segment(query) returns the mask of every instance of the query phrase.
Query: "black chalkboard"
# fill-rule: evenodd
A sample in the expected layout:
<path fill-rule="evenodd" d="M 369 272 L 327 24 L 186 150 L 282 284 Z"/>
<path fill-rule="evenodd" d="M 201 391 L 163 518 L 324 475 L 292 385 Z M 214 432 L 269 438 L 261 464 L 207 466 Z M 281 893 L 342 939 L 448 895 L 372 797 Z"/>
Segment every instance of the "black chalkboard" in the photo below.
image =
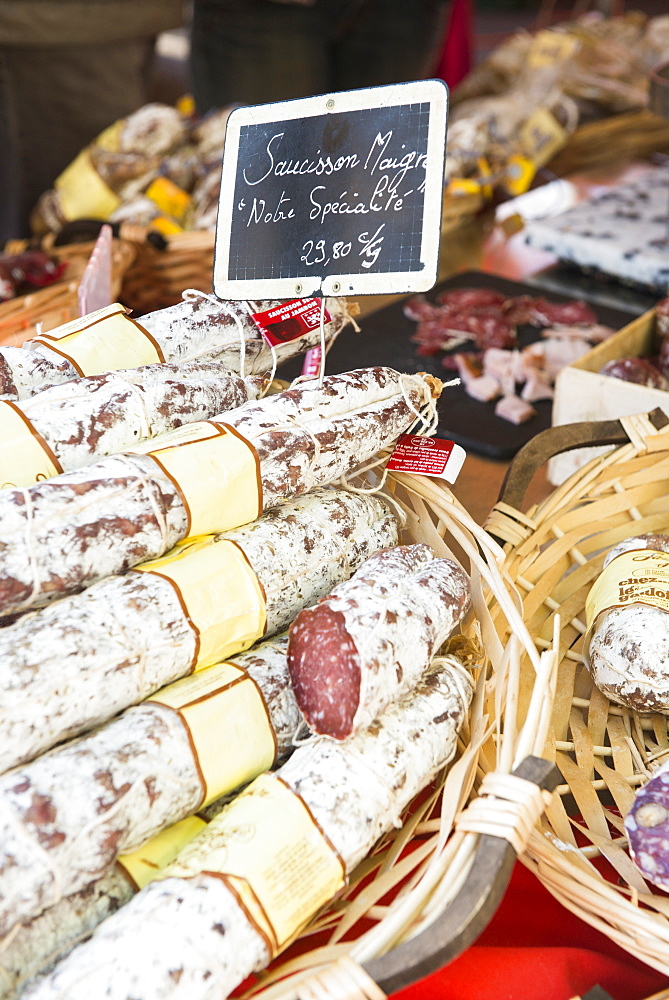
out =
<path fill-rule="evenodd" d="M 427 291 L 437 278 L 448 92 L 442 81 L 430 80 L 347 92 L 234 110 L 227 123 L 214 267 L 214 292 L 222 298 L 292 298 L 323 294 L 369 294 L 381 292 Z"/>

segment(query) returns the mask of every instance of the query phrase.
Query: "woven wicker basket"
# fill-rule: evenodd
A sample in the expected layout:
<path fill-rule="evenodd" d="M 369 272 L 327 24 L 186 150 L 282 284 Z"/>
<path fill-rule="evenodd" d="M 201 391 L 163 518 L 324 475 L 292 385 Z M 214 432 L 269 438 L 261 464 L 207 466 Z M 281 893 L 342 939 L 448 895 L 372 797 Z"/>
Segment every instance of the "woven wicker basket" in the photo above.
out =
<path fill-rule="evenodd" d="M 666 895 L 646 884 L 628 857 L 623 820 L 631 805 L 635 791 L 669 755 L 668 717 L 657 714 L 642 715 L 612 704 L 593 686 L 582 656 L 586 596 L 610 547 L 633 534 L 669 531 L 669 428 L 666 416 L 660 411 L 599 424 L 568 425 L 545 432 L 516 457 L 500 501 L 485 524 L 489 531 L 507 542 L 503 569 L 522 596 L 522 615 L 539 651 L 558 641 L 557 691 L 546 742 L 539 754 L 555 762 L 564 779 L 540 826 L 532 833 L 522 860 L 557 898 L 571 911 L 661 973 L 669 974 L 669 902 Z M 608 444 L 625 439 L 628 443 L 612 449 L 577 472 L 544 501 L 524 514 L 519 511 L 530 472 L 552 454 L 578 444 Z M 523 723 L 536 682 L 532 665 L 526 657 L 521 664 L 518 704 L 499 713 L 499 723 L 505 730 Z M 514 642 L 500 609 L 491 608 L 501 643 Z M 494 759 L 493 744 L 486 748 L 488 759 Z"/>
<path fill-rule="evenodd" d="M 0 345 L 18 346 L 36 335 L 38 322 L 45 332 L 79 316 L 78 288 L 95 243 L 90 242 L 59 247 L 53 246 L 53 238 L 46 238 L 41 245 L 50 255 L 68 264 L 63 280 L 29 294 L 12 299 L 0 304 Z M 112 296 L 117 297 L 120 293 L 123 276 L 133 263 L 136 251 L 133 245 L 123 240 L 114 240 L 112 250 Z M 5 248 L 7 253 L 19 253 L 27 248 L 26 241 L 12 241 Z"/>
<path fill-rule="evenodd" d="M 585 598 L 609 547 L 631 534 L 669 530 L 669 423 L 660 410 L 651 414 L 550 429 L 533 440 L 514 459 L 499 502 L 481 530 L 442 483 L 396 473 L 388 485 L 407 513 L 406 539 L 428 541 L 441 555 L 455 554 L 471 572 L 475 610 L 462 629 L 466 650 L 485 649 L 476 669 L 478 688 L 455 764 L 410 813 L 403 828 L 385 840 L 354 876 L 349 892 L 315 922 L 298 942 L 300 954 L 278 960 L 248 993 L 264 1000 L 362 998 L 376 1000 L 444 965 L 474 941 L 498 906 L 515 854 L 568 909 L 657 970 L 669 974 L 669 904 L 665 895 L 645 884 L 627 856 L 623 820 L 636 790 L 669 754 L 667 717 L 643 716 L 610 704 L 593 686 L 581 656 Z M 533 472 L 558 451 L 593 445 L 610 445 L 607 455 L 588 464 L 540 504 L 523 513 L 521 502 Z"/>
<path fill-rule="evenodd" d="M 472 519 L 443 482 L 395 472 L 385 486 L 406 517 L 403 541 L 426 541 L 438 554 L 458 559 L 472 577 L 473 609 L 451 649 L 471 666 L 478 685 L 467 724 L 461 733 L 456 761 L 409 809 L 403 827 L 385 838 L 352 875 L 348 888 L 256 981 L 245 996 L 306 1000 L 365 997 L 374 1000 L 417 980 L 456 957 L 478 936 L 494 913 L 504 891 L 516 856 L 546 805 L 559 778 L 551 764 L 534 757 L 545 743 L 554 687 L 555 652 L 538 652 L 521 618 L 513 587 L 502 572 L 503 549 Z M 501 733 L 488 704 L 496 691 L 501 705 L 514 700 L 513 688 L 523 658 L 532 660 L 538 680 L 525 724 Z M 490 607 L 518 637 L 505 652 L 496 638 Z"/>
<path fill-rule="evenodd" d="M 146 230 L 135 227 L 137 231 L 136 256 L 135 262 L 125 275 L 120 295 L 123 303 L 138 313 L 144 313 L 181 302 L 183 289 L 194 288 L 207 292 L 212 290 L 215 233 L 207 231 L 182 232 L 166 237 L 165 249 L 158 249 L 145 239 Z"/>

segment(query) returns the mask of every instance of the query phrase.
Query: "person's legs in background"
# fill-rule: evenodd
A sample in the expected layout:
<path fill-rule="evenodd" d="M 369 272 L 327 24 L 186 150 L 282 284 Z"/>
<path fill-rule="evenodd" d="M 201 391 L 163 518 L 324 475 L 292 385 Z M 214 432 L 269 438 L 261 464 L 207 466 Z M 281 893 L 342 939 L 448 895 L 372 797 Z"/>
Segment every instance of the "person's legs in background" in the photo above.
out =
<path fill-rule="evenodd" d="M 152 38 L 101 44 L 7 48 L 0 51 L 0 84 L 3 96 L 0 129 L 8 132 L 11 155 L 2 157 L 13 176 L 13 191 L 0 192 L 0 217 L 4 239 L 29 235 L 29 214 L 41 194 L 53 185 L 53 181 L 89 142 L 114 121 L 129 114 L 146 103 L 148 78 L 154 43 Z"/>
<path fill-rule="evenodd" d="M 234 103 L 255 104 L 308 96 L 328 91 L 330 74 L 322 9 L 318 1 L 315 5 L 276 3 L 271 0 L 195 0 L 191 36 L 191 70 L 196 108 L 199 114 Z"/>

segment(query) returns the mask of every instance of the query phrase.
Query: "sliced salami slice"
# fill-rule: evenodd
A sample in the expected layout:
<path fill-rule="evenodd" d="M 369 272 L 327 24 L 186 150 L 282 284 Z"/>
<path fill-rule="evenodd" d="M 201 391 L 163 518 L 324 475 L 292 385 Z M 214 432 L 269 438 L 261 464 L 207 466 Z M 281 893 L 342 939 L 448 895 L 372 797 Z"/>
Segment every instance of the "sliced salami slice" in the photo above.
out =
<path fill-rule="evenodd" d="M 371 723 L 387 705 L 401 697 L 414 686 L 443 642 L 463 617 L 469 605 L 469 582 L 462 568 L 450 560 L 436 558 L 427 544 L 397 547 L 378 552 L 367 560 L 350 580 L 338 586 L 315 606 L 300 612 L 290 629 L 289 668 L 297 701 L 311 729 L 341 741 Z"/>
<path fill-rule="evenodd" d="M 636 793 L 632 807 L 625 819 L 625 827 L 628 838 L 631 858 L 643 876 L 665 892 L 669 890 L 669 852 L 667 848 L 669 841 L 669 770 L 666 764 L 659 767 L 647 783 Z"/>
<path fill-rule="evenodd" d="M 213 595 L 199 629 L 189 615 L 181 590 L 165 576 L 165 568 L 112 577 L 0 629 L 0 704 L 0 771 L 36 756 L 59 741 L 87 730 L 191 671 L 195 665 L 210 628 L 214 637 L 208 664 L 232 655 L 260 637 L 264 620 L 266 635 L 273 635 L 288 627 L 300 610 L 322 597 L 353 572 L 370 554 L 397 541 L 396 517 L 381 498 L 320 489 L 265 514 L 251 525 L 212 537 L 207 545 L 194 549 L 196 589 Z M 211 553 L 217 567 L 219 543 L 233 549 L 248 568 L 248 581 L 241 580 L 241 567 L 233 563 L 231 576 L 200 578 L 201 555 Z M 258 609 L 249 622 L 239 614 L 250 606 L 255 590 Z"/>
<path fill-rule="evenodd" d="M 131 852 L 163 829 L 250 780 L 288 753 L 302 719 L 291 691 L 287 666 L 287 637 L 280 637 L 228 662 L 204 670 L 195 678 L 155 693 L 151 701 L 129 709 L 107 725 L 0 777 L 0 934 L 4 934 L 18 921 L 25 921 L 109 872 L 119 854 Z M 208 742 L 216 742 L 218 750 L 215 766 L 208 766 L 197 751 Z M 192 707 L 178 711 L 167 704 L 175 698 Z M 208 701 L 206 718 L 202 714 L 203 700 Z"/>
<path fill-rule="evenodd" d="M 33 485 L 37 477 L 25 461 L 23 442 L 32 435 L 46 447 L 62 472 L 94 463 L 97 458 L 126 450 L 138 442 L 191 422 L 204 420 L 259 396 L 265 383 L 260 376 L 244 379 L 213 362 L 186 362 L 182 364 L 163 364 L 149 365 L 136 369 L 77 378 L 38 393 L 21 403 L 0 402 L 0 426 L 4 427 L 3 408 L 11 407 L 22 419 L 15 422 L 16 433 L 8 438 L 4 433 L 0 451 L 0 483 L 21 486 Z"/>
<path fill-rule="evenodd" d="M 589 325 L 597 322 L 597 316 L 589 305 L 580 299 L 564 303 L 550 302 L 544 298 L 537 298 L 532 301 L 530 309 L 530 322 L 538 326 L 550 326 L 556 324 L 572 325 L 583 324 Z"/>
<path fill-rule="evenodd" d="M 275 776 L 261 777 L 232 802 L 190 844 L 165 874 L 173 876 L 149 885 L 99 927 L 95 935 L 25 993 L 26 1000 L 84 1000 L 103 995 L 110 1000 L 175 1000 L 183 996 L 196 1000 L 228 995 L 247 975 L 265 966 L 272 956 L 267 937 L 256 925 L 232 888 L 229 849 L 234 848 L 238 812 L 256 806 L 255 832 L 244 827 L 245 838 L 256 836 L 251 846 L 257 868 L 248 874 L 283 871 L 286 884 L 275 894 L 292 905 L 301 888 L 304 907 L 295 906 L 283 927 L 284 934 L 299 931 L 331 888 L 320 873 L 307 880 L 302 875 L 303 859 L 292 866 L 283 841 L 277 837 L 277 814 L 270 808 L 273 792 L 310 815 L 307 835 L 291 845 L 295 860 L 305 841 L 319 840 L 348 873 L 355 867 L 383 832 L 391 828 L 412 798 L 454 755 L 458 729 L 464 720 L 471 695 L 471 683 L 450 661 L 436 666 L 410 698 L 383 714 L 374 727 L 341 744 L 320 737 L 299 748 Z"/>
<path fill-rule="evenodd" d="M 431 403 L 441 384 L 430 376 L 402 375 L 388 368 L 370 368 L 332 376 L 258 401 L 249 402 L 220 416 L 221 422 L 188 425 L 193 438 L 214 435 L 223 449 L 207 459 L 203 481 L 199 481 L 196 464 L 179 483 L 163 467 L 163 450 L 174 446 L 183 460 L 185 451 L 181 437 L 158 436 L 150 444 L 152 455 L 113 455 L 83 469 L 64 473 L 26 489 L 0 491 L 0 616 L 40 605 L 164 553 L 188 536 L 236 527 L 290 497 L 338 480 L 391 443 L 412 424 L 419 409 Z M 243 454 L 243 484 L 239 484 L 228 446 Z M 205 504 L 207 515 L 195 523 L 190 517 L 194 506 Z M 193 451 L 199 456 L 201 440 L 194 440 Z"/>

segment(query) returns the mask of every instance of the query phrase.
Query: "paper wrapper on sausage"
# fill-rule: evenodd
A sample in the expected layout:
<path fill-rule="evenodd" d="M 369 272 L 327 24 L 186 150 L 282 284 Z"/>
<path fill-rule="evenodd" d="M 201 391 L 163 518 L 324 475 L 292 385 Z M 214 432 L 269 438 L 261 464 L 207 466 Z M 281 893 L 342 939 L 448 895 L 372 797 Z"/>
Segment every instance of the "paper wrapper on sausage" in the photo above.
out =
<path fill-rule="evenodd" d="M 462 568 L 451 560 L 436 558 L 427 544 L 394 547 L 374 554 L 358 570 L 352 578 L 337 587 L 314 607 L 301 611 L 290 629 L 289 668 L 298 703 L 312 731 L 341 740 L 371 723 L 388 704 L 405 694 L 418 680 L 441 645 L 463 617 L 470 603 L 469 582 Z"/>
<path fill-rule="evenodd" d="M 119 854 L 131 852 L 167 827 L 256 777 L 289 752 L 302 720 L 291 690 L 286 659 L 286 635 L 156 692 L 150 701 L 130 709 L 105 726 L 0 777 L 0 933 L 5 934 L 19 920 L 25 921 L 109 872 Z"/>
<path fill-rule="evenodd" d="M 613 548 L 606 556 L 603 572 L 591 591 L 586 606 L 591 629 L 588 650 L 588 663 L 595 685 L 612 701 L 641 712 L 669 712 L 669 535 L 650 534 L 631 537 Z"/>
<path fill-rule="evenodd" d="M 244 379 L 213 362 L 186 362 L 182 364 L 155 364 L 129 370 L 77 378 L 37 393 L 21 403 L 0 401 L 0 486 L 29 486 L 51 475 L 89 465 L 101 457 L 131 448 L 137 443 L 186 424 L 207 419 L 259 396 L 266 382 L 259 375 Z"/>
<path fill-rule="evenodd" d="M 218 815 L 165 872 L 166 880 L 153 882 L 100 926 L 90 941 L 78 947 L 49 974 L 24 993 L 27 1000 L 88 1000 L 99 995 L 111 1000 L 178 1000 L 204 1000 L 226 996 L 249 974 L 260 969 L 341 887 L 345 875 L 367 854 L 380 835 L 391 828 L 410 801 L 454 755 L 458 729 L 465 718 L 472 691 L 471 681 L 452 657 L 437 662 L 411 696 L 382 715 L 375 726 L 340 744 L 318 737 L 298 749 L 276 774 L 260 777 Z M 238 895 L 242 871 L 261 907 L 249 910 L 247 896 L 241 904 Z M 283 815 L 299 817 L 299 826 L 283 825 Z M 263 909 L 269 920 L 263 927 L 248 913 L 260 915 Z M 250 870 L 237 860 L 244 849 Z M 240 819 L 254 816 L 254 830 Z M 304 876 L 306 861 L 310 861 L 310 878 Z"/>
<path fill-rule="evenodd" d="M 65 473 L 26 489 L 0 491 L 0 616 L 38 606 L 163 554 L 186 537 L 231 529 L 254 520 L 262 512 L 290 498 L 338 480 L 396 440 L 413 422 L 420 407 L 433 406 L 436 381 L 430 376 L 402 375 L 388 368 L 369 368 L 335 376 L 244 405 L 221 415 L 221 421 L 199 422 L 156 437 L 142 447 L 146 454 L 113 455 L 84 468 Z"/>
<path fill-rule="evenodd" d="M 249 648 L 256 640 L 285 630 L 297 614 L 350 575 L 372 553 L 397 541 L 396 517 L 382 498 L 352 494 L 323 488 L 267 513 L 252 524 L 176 549 L 172 575 L 168 558 L 121 577 L 112 577 L 0 629 L 0 704 L 0 771 L 32 758 L 60 741 L 93 727 L 184 675 Z"/>
<path fill-rule="evenodd" d="M 274 300 L 250 303 L 213 300 L 213 296 L 197 295 L 178 304 L 145 314 L 133 326 L 149 334 L 155 360 L 178 363 L 202 359 L 224 364 L 233 371 L 240 373 L 241 343 L 242 337 L 244 342 L 244 375 L 261 374 L 270 370 L 273 362 L 272 353 L 249 312 L 262 312 L 280 303 Z M 97 374 L 101 371 L 83 370 L 50 341 L 62 328 L 48 331 L 44 341 L 28 341 L 24 347 L 0 347 L 0 399 L 23 400 L 47 387 L 59 384 L 82 375 Z M 330 343 L 351 321 L 352 313 L 345 299 L 326 299 L 326 306 L 330 319 L 324 329 L 326 343 Z M 320 342 L 320 328 L 274 348 L 279 362 L 304 352 Z M 127 353 L 121 363 L 105 365 L 105 371 L 145 364 L 140 358 L 128 361 Z M 116 311 L 125 312 L 119 305 Z"/>
<path fill-rule="evenodd" d="M 0 1000 L 12 1000 L 26 983 L 39 973 L 52 967 L 78 944 L 90 937 L 97 926 L 131 899 L 137 891 L 155 878 L 224 806 L 230 797 L 224 796 L 196 814 L 169 827 L 130 855 L 123 855 L 109 872 L 83 889 L 63 898 L 36 917 L 13 928 L 11 935 L 4 940 L 0 952 Z"/>

